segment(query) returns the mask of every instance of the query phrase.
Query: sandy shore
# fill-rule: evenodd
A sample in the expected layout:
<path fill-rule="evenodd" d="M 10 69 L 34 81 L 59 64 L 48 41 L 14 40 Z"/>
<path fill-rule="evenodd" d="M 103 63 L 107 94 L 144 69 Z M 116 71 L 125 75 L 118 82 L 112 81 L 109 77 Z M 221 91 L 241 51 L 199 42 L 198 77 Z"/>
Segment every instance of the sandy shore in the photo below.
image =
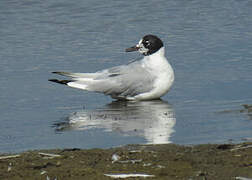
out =
<path fill-rule="evenodd" d="M 181 146 L 172 144 L 160 145 L 130 145 L 118 148 L 104 149 L 93 149 L 89 150 L 75 149 L 47 150 L 29 151 L 19 154 L 0 154 L 0 180 L 28 180 L 32 179 L 55 180 L 59 180 L 98 179 L 96 180 L 110 179 L 118 177 L 128 177 L 125 179 L 143 179 L 144 176 L 147 179 L 162 179 L 166 180 L 183 179 L 198 179 L 202 180 L 211 179 L 215 180 L 236 179 L 247 180 L 243 178 L 252 178 L 252 143 L 248 142 L 239 144 L 204 145 L 188 146 Z"/>

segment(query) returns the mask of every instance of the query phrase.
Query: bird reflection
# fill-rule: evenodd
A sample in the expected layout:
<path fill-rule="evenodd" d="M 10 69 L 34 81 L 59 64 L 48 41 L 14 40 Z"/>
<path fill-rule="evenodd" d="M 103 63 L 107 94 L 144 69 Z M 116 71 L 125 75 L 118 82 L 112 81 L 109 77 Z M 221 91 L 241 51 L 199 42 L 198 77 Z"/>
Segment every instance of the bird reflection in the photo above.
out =
<path fill-rule="evenodd" d="M 145 101 L 137 102 L 119 101 L 115 101 L 101 108 L 92 110 L 83 110 L 76 112 L 72 113 L 67 117 L 65 122 L 61 122 L 56 124 L 56 131 L 77 130 L 85 130 L 89 129 L 96 128 L 102 129 L 107 132 L 119 132 L 120 134 L 134 136 L 140 136 L 145 138 L 148 144 L 158 144 L 171 143 L 170 137 L 174 131 L 174 126 L 176 122 L 175 114 L 173 109 L 171 105 L 164 101 L 160 100 L 154 101 Z"/>

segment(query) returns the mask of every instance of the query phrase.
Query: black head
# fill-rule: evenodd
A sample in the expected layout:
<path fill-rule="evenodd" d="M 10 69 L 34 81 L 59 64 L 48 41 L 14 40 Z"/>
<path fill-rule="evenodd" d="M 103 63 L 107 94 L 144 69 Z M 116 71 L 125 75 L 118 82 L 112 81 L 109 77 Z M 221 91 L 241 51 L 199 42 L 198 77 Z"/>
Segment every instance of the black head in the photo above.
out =
<path fill-rule="evenodd" d="M 150 55 L 156 52 L 162 47 L 163 47 L 163 43 L 157 36 L 153 35 L 146 35 L 141 39 L 137 45 L 130 48 L 126 49 L 126 52 L 136 51 L 140 51 L 139 52 L 146 56 Z"/>

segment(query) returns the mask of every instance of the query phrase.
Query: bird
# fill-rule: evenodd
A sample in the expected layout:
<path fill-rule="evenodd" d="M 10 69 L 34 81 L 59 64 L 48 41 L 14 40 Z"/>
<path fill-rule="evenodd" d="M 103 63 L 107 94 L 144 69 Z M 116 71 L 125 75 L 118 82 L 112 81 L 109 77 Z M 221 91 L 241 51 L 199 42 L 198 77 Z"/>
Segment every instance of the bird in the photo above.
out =
<path fill-rule="evenodd" d="M 75 73 L 59 71 L 52 72 L 52 73 L 68 77 L 68 79 L 58 80 L 60 79 L 49 79 L 49 81 L 69 86 L 70 87 L 88 91 L 96 92 L 111 96 L 111 98 L 119 100 L 134 101 L 142 101 L 159 99 L 169 91 L 174 81 L 174 71 L 171 65 L 168 61 L 165 56 L 165 48 L 163 43 L 161 39 L 155 35 L 149 34 L 141 38 L 137 45 L 131 47 L 126 49 L 125 52 L 130 52 L 137 51 L 144 56 L 139 60 L 134 61 L 124 65 L 115 66 L 107 69 L 102 70 L 92 73 Z"/>

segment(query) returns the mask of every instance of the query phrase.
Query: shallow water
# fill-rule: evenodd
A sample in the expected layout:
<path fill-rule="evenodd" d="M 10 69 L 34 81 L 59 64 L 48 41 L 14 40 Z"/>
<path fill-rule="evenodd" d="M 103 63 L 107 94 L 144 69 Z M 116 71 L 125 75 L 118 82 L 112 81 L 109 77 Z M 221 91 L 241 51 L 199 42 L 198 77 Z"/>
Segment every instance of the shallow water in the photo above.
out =
<path fill-rule="evenodd" d="M 252 124 L 251 111 L 243 108 L 242 104 L 252 104 L 252 11 L 252 3 L 248 0 L 201 1 L 197 0 L 139 1 L 132 3 L 125 1 L 77 1 L 71 2 L 64 0 L 28 1 L 21 0 L 17 1 L 2 1 L 0 8 L 0 98 L 1 102 L 0 111 L 0 152 L 16 152 L 29 149 L 77 147 L 84 148 L 106 148 L 131 143 L 177 143 L 181 144 L 222 143 L 231 140 L 237 142 L 252 137 Z M 156 34 L 164 41 L 166 48 L 166 54 L 175 71 L 175 82 L 171 91 L 158 102 L 124 103 L 112 102 L 111 98 L 100 94 L 85 92 L 51 83 L 47 79 L 56 77 L 49 72 L 61 70 L 76 72 L 92 72 L 105 68 L 126 63 L 140 56 L 136 53 L 125 53 L 124 49 L 137 43 L 142 36 L 149 33 Z M 71 123 L 79 119 L 79 123 Z M 89 117 L 90 121 L 84 118 Z"/>

